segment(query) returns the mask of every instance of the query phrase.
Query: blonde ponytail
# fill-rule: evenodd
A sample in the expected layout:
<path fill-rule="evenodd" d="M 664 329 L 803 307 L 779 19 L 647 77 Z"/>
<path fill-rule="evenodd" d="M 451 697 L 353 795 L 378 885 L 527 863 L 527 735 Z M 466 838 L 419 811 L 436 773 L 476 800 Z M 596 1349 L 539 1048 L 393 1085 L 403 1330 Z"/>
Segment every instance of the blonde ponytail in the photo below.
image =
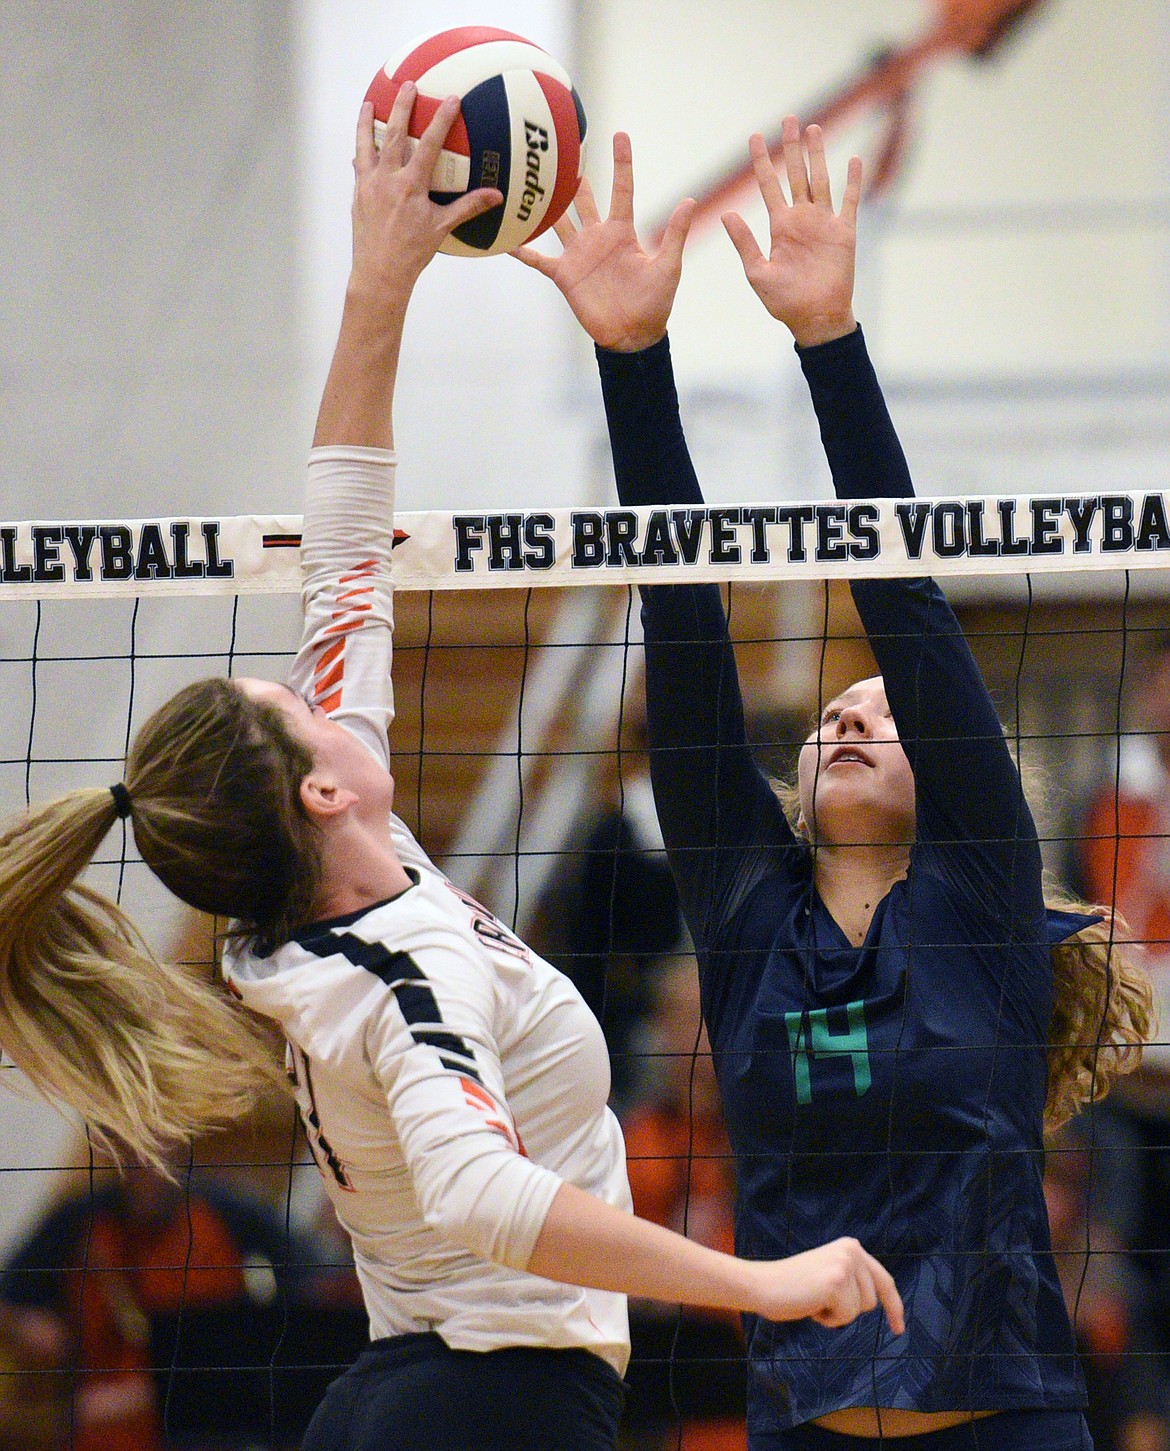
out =
<path fill-rule="evenodd" d="M 0 1045 L 40 1092 L 76 1110 L 115 1157 L 130 1155 L 165 1169 L 165 1153 L 197 1131 L 229 1123 L 247 1113 L 260 1089 L 281 1077 L 262 1029 L 221 990 L 189 971 L 157 961 L 126 914 L 114 903 L 78 880 L 119 813 L 108 789 L 82 789 L 25 814 L 0 837 Z"/>

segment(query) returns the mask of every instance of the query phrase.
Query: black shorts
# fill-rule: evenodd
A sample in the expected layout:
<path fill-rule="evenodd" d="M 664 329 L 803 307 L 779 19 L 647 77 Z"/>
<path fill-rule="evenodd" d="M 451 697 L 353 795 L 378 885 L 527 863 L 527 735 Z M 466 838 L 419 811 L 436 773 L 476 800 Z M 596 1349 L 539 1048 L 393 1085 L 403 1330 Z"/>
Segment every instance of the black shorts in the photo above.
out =
<path fill-rule="evenodd" d="M 1093 1443 L 1081 1411 L 1014 1410 L 976 1419 L 939 1431 L 903 1437 L 859 1438 L 828 1431 L 810 1422 L 769 1436 L 749 1438 L 753 1451 L 879 1451 L 946 1451 L 1093 1451 Z"/>
<path fill-rule="evenodd" d="M 437 1334 L 414 1334 L 373 1341 L 349 1370 L 331 1384 L 307 1431 L 300 1451 L 613 1451 L 624 1401 L 623 1382 L 614 1369 L 589 1350 L 515 1347 L 485 1352 L 450 1350 Z"/>

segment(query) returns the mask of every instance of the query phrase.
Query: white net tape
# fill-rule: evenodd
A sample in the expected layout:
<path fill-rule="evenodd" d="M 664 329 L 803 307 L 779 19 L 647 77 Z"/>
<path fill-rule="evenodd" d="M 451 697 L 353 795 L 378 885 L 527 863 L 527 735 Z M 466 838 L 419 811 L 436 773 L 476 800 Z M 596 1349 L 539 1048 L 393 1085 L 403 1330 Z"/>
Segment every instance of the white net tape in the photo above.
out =
<path fill-rule="evenodd" d="M 407 590 L 682 582 L 822 579 L 909 575 L 1004 575 L 1163 567 L 1170 556 L 1170 510 L 1166 492 L 1115 493 L 731 505 L 401 514 L 396 521 L 395 585 Z M 289 515 L 54 523 L 33 521 L 0 525 L 0 600 L 167 594 L 287 593 L 299 591 L 300 516 Z"/>

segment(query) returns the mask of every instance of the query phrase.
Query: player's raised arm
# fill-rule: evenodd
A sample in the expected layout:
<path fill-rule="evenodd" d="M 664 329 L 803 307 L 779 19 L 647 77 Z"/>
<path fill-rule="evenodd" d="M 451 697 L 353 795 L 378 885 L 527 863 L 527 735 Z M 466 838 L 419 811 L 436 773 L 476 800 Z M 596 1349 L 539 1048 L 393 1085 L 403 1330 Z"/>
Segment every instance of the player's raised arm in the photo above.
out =
<path fill-rule="evenodd" d="M 769 251 L 765 257 L 742 217 L 729 212 L 723 222 L 742 259 L 747 279 L 769 312 L 792 332 L 810 391 L 838 498 L 906 497 L 914 492 L 909 469 L 852 308 L 861 162 L 852 157 L 840 212 L 834 211 L 822 133 L 815 125 L 803 133 L 795 116 L 784 121 L 782 163 L 779 174 L 760 135 L 749 140 L 755 174 L 769 218 Z M 902 743 L 915 771 L 919 839 L 945 840 L 949 854 L 967 853 L 969 841 L 983 842 L 983 870 L 993 871 L 996 857 L 1004 888 L 993 896 L 1009 902 L 1029 877 L 1020 867 L 1037 856 L 1035 833 L 992 701 L 945 597 L 931 581 L 856 580 L 851 589 L 877 658 Z M 1017 902 L 1016 917 L 1034 919 L 1042 904 L 1035 889 L 1027 904 Z"/>
<path fill-rule="evenodd" d="M 417 91 L 409 81 L 401 88 L 391 112 L 380 152 L 374 144 L 372 103 L 364 102 L 359 115 L 354 162 L 353 257 L 339 338 L 319 409 L 314 446 L 347 445 L 393 448 L 391 409 L 405 313 L 416 281 L 452 230 L 502 201 L 495 189 L 476 189 L 447 206 L 436 205 L 429 197 L 429 185 L 435 162 L 460 106 L 456 96 L 445 99 L 410 156 L 406 130 Z"/>
<path fill-rule="evenodd" d="M 647 651 L 647 710 L 656 806 L 688 925 L 699 951 L 715 939 L 777 847 L 793 843 L 781 808 L 749 752 L 735 662 L 717 587 L 673 586 L 642 589 Z M 681 275 L 682 254 L 694 206 L 688 198 L 676 207 L 657 253 L 646 252 L 636 236 L 633 211 L 634 178 L 629 136 L 614 136 L 614 181 L 608 217 L 602 218 L 587 182 L 575 202 L 579 225 L 564 217 L 555 229 L 564 249 L 555 259 L 525 247 L 517 255 L 552 279 L 596 344 L 619 499 L 626 505 L 665 504 L 702 507 L 704 501 L 682 430 L 665 330 Z"/>
<path fill-rule="evenodd" d="M 512 254 L 552 280 L 564 296 L 581 325 L 600 348 L 620 352 L 639 352 L 663 339 L 681 275 L 683 251 L 696 204 L 690 198 L 680 202 L 671 216 L 658 251 L 649 254 L 641 245 L 634 226 L 632 156 L 629 136 L 619 131 L 613 141 L 614 172 L 609 214 L 603 221 L 588 179 L 583 177 L 575 201 L 580 227 L 566 213 L 553 226 L 564 250 L 555 257 L 526 245 Z"/>
<path fill-rule="evenodd" d="M 322 397 L 309 466 L 302 547 L 304 631 L 288 682 L 295 692 L 349 728 L 386 764 L 386 731 L 392 717 L 391 662 L 394 472 L 392 406 L 405 315 L 415 284 L 449 232 L 498 202 L 500 193 L 488 188 L 469 193 L 446 207 L 435 204 L 428 193 L 435 161 L 458 111 L 458 100 L 449 97 L 439 108 L 411 156 L 407 144 L 407 127 L 417 91 L 406 83 L 393 103 L 380 152 L 374 145 L 372 104 L 363 104 L 358 121 L 354 163 L 353 256 L 338 339 Z"/>
<path fill-rule="evenodd" d="M 788 116 L 783 123 L 783 151 L 791 201 L 786 196 L 762 135 L 754 134 L 748 143 L 754 171 L 769 217 L 769 252 L 765 255 L 743 217 L 731 211 L 721 219 L 740 256 L 749 283 L 771 315 L 788 326 L 800 348 L 814 347 L 851 333 L 857 326 L 852 310 L 856 246 L 856 225 L 862 178 L 862 161 L 854 155 L 849 162 L 847 182 L 840 212 L 834 210 L 821 127 L 810 126 L 803 140 L 797 117 Z"/>

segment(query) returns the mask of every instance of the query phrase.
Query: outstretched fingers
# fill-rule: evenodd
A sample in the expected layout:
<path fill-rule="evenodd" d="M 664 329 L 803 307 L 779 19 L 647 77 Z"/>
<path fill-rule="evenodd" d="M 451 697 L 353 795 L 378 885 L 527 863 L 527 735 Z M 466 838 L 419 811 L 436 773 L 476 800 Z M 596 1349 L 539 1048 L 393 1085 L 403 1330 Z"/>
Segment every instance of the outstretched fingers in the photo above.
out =
<path fill-rule="evenodd" d="M 855 228 L 862 188 L 863 174 L 863 164 L 860 156 L 852 156 L 848 164 L 847 179 L 840 216 Z"/>
<path fill-rule="evenodd" d="M 546 276 L 555 279 L 561 259 L 561 255 L 551 255 L 526 244 L 515 248 L 509 254 Z M 566 210 L 553 224 L 552 230 L 562 245 L 562 249 L 567 248 L 578 234 L 578 229 Z M 581 187 L 587 185 L 583 177 Z"/>
<path fill-rule="evenodd" d="M 788 204 L 771 158 L 767 144 L 761 133 L 753 133 L 749 139 L 749 151 L 754 175 L 770 217 L 787 208 Z"/>
<path fill-rule="evenodd" d="M 530 245 L 521 245 L 514 249 L 509 254 L 545 276 L 555 280 L 556 271 L 559 258 L 542 252 Z"/>
<path fill-rule="evenodd" d="M 818 1267 L 825 1276 L 823 1302 L 811 1315 L 816 1322 L 832 1329 L 850 1324 L 859 1316 L 880 1307 L 884 1312 L 892 1333 L 901 1335 L 905 1328 L 903 1304 L 895 1283 L 888 1270 L 855 1239 L 847 1237 L 807 1253 L 809 1262 L 819 1262 Z"/>
<path fill-rule="evenodd" d="M 793 204 L 811 201 L 811 191 L 799 121 L 794 114 L 784 118 L 782 129 L 782 154 Z"/>
<path fill-rule="evenodd" d="M 766 260 L 749 225 L 738 213 L 729 212 L 722 215 L 721 220 L 728 235 L 739 255 L 746 273 L 750 276 L 751 270 Z"/>
<path fill-rule="evenodd" d="M 599 223 L 601 219 L 592 187 L 587 177 L 582 177 L 573 201 L 574 207 L 583 226 L 588 226 Z"/>
<path fill-rule="evenodd" d="M 421 137 L 409 164 L 414 171 L 421 174 L 422 181 L 429 183 L 448 133 L 459 111 L 460 97 L 451 94 L 443 100 Z"/>
<path fill-rule="evenodd" d="M 631 142 L 627 133 L 617 131 L 613 138 L 613 175 L 609 215 L 611 219 L 633 222 L 634 179 Z"/>
<path fill-rule="evenodd" d="M 356 130 L 354 164 L 355 171 L 360 174 L 370 169 L 377 162 L 378 154 L 374 139 L 374 108 L 372 102 L 364 101 L 360 109 Z"/>
<path fill-rule="evenodd" d="M 696 201 L 692 198 L 686 198 L 677 205 L 671 215 L 664 230 L 658 255 L 664 255 L 669 259 L 672 266 L 681 266 L 682 257 L 688 235 L 697 207 Z"/>
<path fill-rule="evenodd" d="M 577 234 L 577 229 L 569 215 L 566 211 L 556 221 L 553 226 L 554 234 L 565 247 Z"/>
<path fill-rule="evenodd" d="M 437 208 L 444 232 L 449 234 L 463 224 L 502 204 L 504 199 L 500 191 L 493 188 L 481 188 L 472 192 L 466 193 L 450 203 Z"/>
<path fill-rule="evenodd" d="M 825 151 L 823 129 L 817 125 L 810 125 L 805 133 L 811 198 L 814 203 L 831 208 L 832 204 L 830 180 Z"/>
<path fill-rule="evenodd" d="M 379 158 L 380 163 L 392 169 L 399 169 L 406 165 L 409 157 L 408 127 L 418 91 L 413 83 L 405 82 L 400 88 L 395 98 L 385 125 Z"/>

